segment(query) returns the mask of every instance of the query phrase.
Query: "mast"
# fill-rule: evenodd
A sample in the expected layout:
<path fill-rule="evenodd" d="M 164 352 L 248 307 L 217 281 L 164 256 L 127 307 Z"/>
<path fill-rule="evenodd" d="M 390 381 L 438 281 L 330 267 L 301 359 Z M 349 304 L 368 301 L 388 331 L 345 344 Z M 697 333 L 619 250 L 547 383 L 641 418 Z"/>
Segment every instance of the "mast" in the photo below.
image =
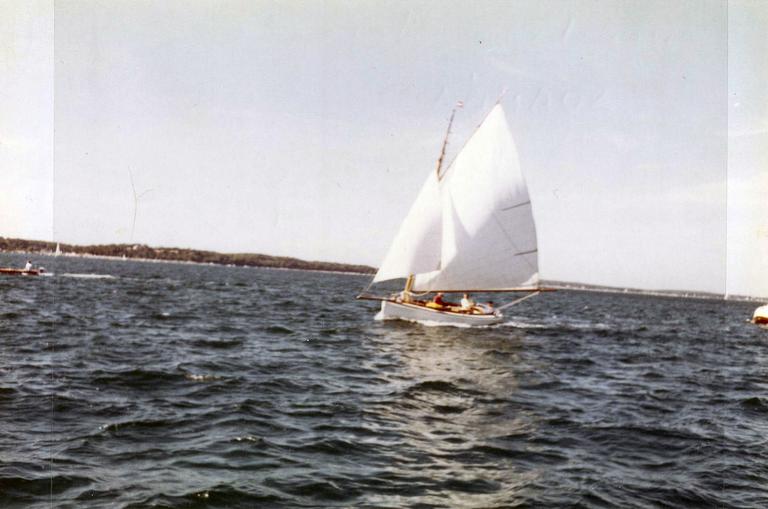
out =
<path fill-rule="evenodd" d="M 453 109 L 449 121 L 445 137 L 442 144 L 440 155 L 437 162 L 436 175 L 438 182 L 441 178 L 441 171 L 451 130 L 452 124 L 454 120 L 456 111 L 459 108 L 463 107 L 463 102 L 459 101 Z M 411 290 L 414 282 L 414 274 L 410 274 L 407 279 L 403 294 L 404 301 L 409 302 Z"/>
<path fill-rule="evenodd" d="M 453 109 L 449 121 L 445 137 L 442 144 L 440 155 L 437 162 L 436 173 L 437 180 L 440 180 L 441 176 L 441 171 L 446 152 L 448 141 L 451 131 L 452 124 L 454 120 L 456 111 L 459 108 L 463 107 L 463 102 L 459 101 Z M 410 301 L 410 295 L 414 280 L 414 274 L 410 274 L 407 279 L 403 293 L 403 299 L 406 303 Z"/>
<path fill-rule="evenodd" d="M 410 274 L 407 279 L 403 293 L 403 301 L 406 302 L 410 302 L 411 298 L 410 299 L 411 290 L 413 285 L 414 279 L 414 275 Z"/>
<path fill-rule="evenodd" d="M 441 178 L 441 171 L 444 159 L 453 121 L 455 116 L 456 110 L 463 107 L 463 102 L 459 101 L 453 109 L 450 118 L 448 126 L 444 140 L 441 148 L 441 152 L 437 162 L 436 175 L 439 181 Z"/>

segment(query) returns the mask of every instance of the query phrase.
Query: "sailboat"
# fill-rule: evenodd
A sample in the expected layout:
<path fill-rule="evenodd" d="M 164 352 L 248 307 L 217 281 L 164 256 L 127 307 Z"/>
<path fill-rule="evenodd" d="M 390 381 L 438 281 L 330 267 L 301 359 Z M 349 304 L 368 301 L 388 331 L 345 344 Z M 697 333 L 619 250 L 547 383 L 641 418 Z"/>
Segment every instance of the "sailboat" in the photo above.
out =
<path fill-rule="evenodd" d="M 517 151 L 501 104 L 497 103 L 478 127 L 451 164 L 442 167 L 454 114 L 453 110 L 436 169 L 431 171 L 409 211 L 371 284 L 358 298 L 381 301 L 381 310 L 376 318 L 459 325 L 491 325 L 503 321 L 501 309 L 545 290 L 539 286 L 538 263 L 538 245 L 531 201 L 518 159 Z M 491 292 L 529 292 L 526 296 L 500 308 L 494 308 L 490 305 L 452 305 L 436 299 L 420 299 L 430 294 L 440 294 L 449 292 L 473 294 Z M 397 279 L 406 279 L 405 288 L 398 295 L 377 296 L 367 293 L 373 284 Z"/>
<path fill-rule="evenodd" d="M 60 247 L 60 243 L 57 243 L 56 246 L 54 254 L 54 256 L 60 256 L 62 252 L 61 251 Z"/>
<path fill-rule="evenodd" d="M 754 311 L 752 322 L 756 324 L 768 325 L 768 304 L 756 308 L 755 313 Z"/>

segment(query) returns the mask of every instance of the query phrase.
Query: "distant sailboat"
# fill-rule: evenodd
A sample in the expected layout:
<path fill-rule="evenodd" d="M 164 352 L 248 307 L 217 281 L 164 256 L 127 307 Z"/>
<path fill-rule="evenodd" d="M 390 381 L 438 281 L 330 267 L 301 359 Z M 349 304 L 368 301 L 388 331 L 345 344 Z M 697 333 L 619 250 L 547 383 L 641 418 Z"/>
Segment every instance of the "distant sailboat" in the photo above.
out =
<path fill-rule="evenodd" d="M 463 293 L 494 292 L 537 292 L 542 290 L 539 286 L 537 237 L 529 194 L 518 160 L 517 152 L 501 105 L 497 103 L 451 164 L 444 168 L 442 164 L 453 115 L 451 119 L 436 170 L 431 172 L 400 228 L 385 258 L 371 284 L 402 278 L 406 279 L 405 289 L 396 296 L 380 297 L 364 293 L 358 298 L 381 300 L 380 319 L 399 319 L 453 324 L 480 325 L 499 323 L 504 318 L 499 309 L 488 306 L 461 306 L 418 300 L 422 296 L 430 293 L 457 292 Z"/>
<path fill-rule="evenodd" d="M 54 256 L 60 256 L 62 253 L 60 248 L 60 244 L 58 243 L 57 242 L 56 248 L 54 254 Z"/>

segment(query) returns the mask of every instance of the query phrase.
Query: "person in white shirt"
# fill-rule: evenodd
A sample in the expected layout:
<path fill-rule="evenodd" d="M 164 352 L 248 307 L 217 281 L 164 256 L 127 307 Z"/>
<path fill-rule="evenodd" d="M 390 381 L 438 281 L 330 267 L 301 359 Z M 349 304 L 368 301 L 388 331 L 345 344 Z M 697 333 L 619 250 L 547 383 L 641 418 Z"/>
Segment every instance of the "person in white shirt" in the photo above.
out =
<path fill-rule="evenodd" d="M 474 307 L 475 303 L 472 301 L 467 293 L 463 293 L 463 297 L 461 300 L 461 309 L 465 311 L 469 311 Z"/>
<path fill-rule="evenodd" d="M 28 271 L 32 269 L 32 263 L 29 259 L 25 264 L 24 271 Z"/>

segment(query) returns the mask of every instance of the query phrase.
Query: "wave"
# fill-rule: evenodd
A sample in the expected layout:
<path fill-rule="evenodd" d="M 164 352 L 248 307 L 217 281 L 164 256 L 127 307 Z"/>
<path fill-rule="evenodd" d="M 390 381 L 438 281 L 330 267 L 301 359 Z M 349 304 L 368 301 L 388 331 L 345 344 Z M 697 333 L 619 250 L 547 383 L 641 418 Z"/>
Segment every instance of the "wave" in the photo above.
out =
<path fill-rule="evenodd" d="M 221 349 L 225 349 L 236 348 L 242 346 L 243 341 L 239 339 L 226 340 L 222 339 L 199 339 L 191 341 L 192 345 L 202 348 Z"/>
<path fill-rule="evenodd" d="M 460 392 L 459 388 L 451 382 L 439 380 L 427 381 L 418 383 L 412 386 L 408 390 L 408 392 L 432 391 L 437 392 L 455 393 Z"/>
<path fill-rule="evenodd" d="M 155 311 L 149 314 L 149 318 L 160 321 L 173 321 L 188 322 L 195 319 L 195 315 L 180 313 L 173 313 L 166 311 Z"/>
<path fill-rule="evenodd" d="M 32 478 L 17 476 L 0 477 L 0 502 L 11 503 L 25 501 L 30 499 L 30 497 L 39 497 L 56 494 L 61 494 L 73 488 L 89 485 L 92 481 L 90 478 L 78 476 L 64 475 L 57 475 L 51 476 L 49 475 L 44 477 L 36 477 Z"/>
<path fill-rule="evenodd" d="M 182 422 L 180 420 L 172 419 L 140 419 L 136 420 L 128 420 L 104 424 L 98 427 L 98 435 L 112 437 L 125 436 L 126 438 L 130 436 L 143 437 L 147 439 L 153 435 L 164 437 L 168 432 L 176 430 Z M 139 452 L 133 451 L 124 453 L 126 458 L 135 458 L 142 454 L 146 453 L 146 451 Z"/>
<path fill-rule="evenodd" d="M 311 498 L 312 500 L 342 502 L 358 497 L 361 493 L 358 489 L 348 486 L 342 486 L 330 479 L 322 481 L 316 480 L 288 481 L 268 480 L 267 485 L 271 486 L 291 495 Z"/>
<path fill-rule="evenodd" d="M 283 326 L 277 325 L 273 325 L 265 328 L 264 331 L 271 334 L 283 334 L 287 335 L 289 334 L 293 334 L 295 331 L 289 328 Z"/>
<path fill-rule="evenodd" d="M 521 460 L 539 464 L 543 463 L 548 464 L 563 463 L 569 460 L 567 456 L 553 450 L 535 450 L 529 447 L 522 449 L 512 448 L 486 444 L 472 446 L 468 449 L 459 452 L 458 454 L 465 454 L 487 456 Z"/>
<path fill-rule="evenodd" d="M 467 324 L 443 322 L 428 320 L 409 320 L 401 318 L 386 318 L 380 310 L 374 317 L 374 321 L 397 321 L 414 323 L 429 327 L 444 327 L 464 329 L 484 329 L 496 327 L 500 324 L 485 325 Z"/>
<path fill-rule="evenodd" d="M 768 400 L 764 397 L 756 396 L 743 399 L 740 403 L 742 407 L 750 411 L 758 413 L 768 413 Z"/>
<path fill-rule="evenodd" d="M 411 397 L 416 394 L 428 392 L 433 393 L 441 393 L 457 395 L 480 395 L 481 393 L 477 391 L 463 388 L 460 387 L 451 382 L 440 380 L 433 380 L 431 381 L 426 381 L 415 384 L 407 388 L 404 393 L 406 397 Z"/>
<path fill-rule="evenodd" d="M 187 373 L 185 374 L 185 378 L 192 381 L 200 382 L 211 381 L 222 380 L 224 377 L 216 375 L 207 375 Z"/>
<path fill-rule="evenodd" d="M 149 388 L 153 388 L 165 384 L 182 381 L 186 378 L 186 373 L 149 370 L 139 368 L 125 371 L 117 371 L 113 372 L 97 371 L 95 375 L 91 380 L 93 385 L 121 386 L 138 389 Z"/>
<path fill-rule="evenodd" d="M 178 508 L 201 507 L 260 507 L 280 502 L 282 498 L 270 493 L 253 493 L 225 485 L 218 485 L 204 490 L 191 491 L 182 495 L 174 495 L 160 494 L 149 497 L 137 503 L 126 505 L 123 509 L 141 509 L 149 507 Z"/>

